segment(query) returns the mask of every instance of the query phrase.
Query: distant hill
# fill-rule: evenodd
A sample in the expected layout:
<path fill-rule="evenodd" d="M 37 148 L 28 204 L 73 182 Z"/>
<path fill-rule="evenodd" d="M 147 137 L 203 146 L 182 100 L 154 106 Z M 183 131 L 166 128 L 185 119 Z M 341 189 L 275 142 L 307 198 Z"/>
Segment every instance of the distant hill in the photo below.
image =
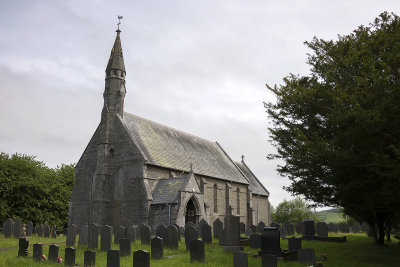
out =
<path fill-rule="evenodd" d="M 326 222 L 327 223 L 338 223 L 344 221 L 344 220 L 345 219 L 340 216 L 339 209 L 328 209 L 330 210 L 325 210 L 317 212 L 316 213 L 317 217 L 322 221 Z"/>

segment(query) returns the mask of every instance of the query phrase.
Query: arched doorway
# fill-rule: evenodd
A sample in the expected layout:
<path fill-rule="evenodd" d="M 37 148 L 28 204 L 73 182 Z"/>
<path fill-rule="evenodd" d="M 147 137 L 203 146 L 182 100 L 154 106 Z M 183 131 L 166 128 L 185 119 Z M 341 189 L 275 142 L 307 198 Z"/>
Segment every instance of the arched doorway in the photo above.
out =
<path fill-rule="evenodd" d="M 185 225 L 190 222 L 197 226 L 198 224 L 198 217 L 197 206 L 194 199 L 193 200 L 193 196 L 188 202 L 186 206 L 185 217 Z"/>

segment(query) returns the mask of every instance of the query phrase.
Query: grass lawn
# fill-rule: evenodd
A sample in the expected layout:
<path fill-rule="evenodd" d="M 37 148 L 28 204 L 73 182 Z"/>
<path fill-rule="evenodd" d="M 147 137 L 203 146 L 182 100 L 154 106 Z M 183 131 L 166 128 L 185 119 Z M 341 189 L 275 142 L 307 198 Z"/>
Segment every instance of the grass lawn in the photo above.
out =
<path fill-rule="evenodd" d="M 343 243 L 308 241 L 302 241 L 302 248 L 314 248 L 316 253 L 316 259 L 319 260 L 321 254 L 326 254 L 328 259 L 323 262 L 323 266 L 367 266 L 400 266 L 400 246 L 398 242 L 394 241 L 389 245 L 382 247 L 375 246 L 369 238 L 364 234 L 347 234 L 348 241 Z M 178 250 L 164 249 L 164 254 L 165 258 L 160 260 L 151 260 L 151 267 L 205 266 L 232 266 L 232 254 L 223 251 L 215 239 L 213 244 L 205 244 L 206 263 L 191 263 L 189 252 L 186 252 L 184 242 L 180 242 Z M 33 261 L 32 254 L 32 244 L 39 242 L 44 243 L 61 242 L 65 242 L 65 237 L 60 237 L 55 240 L 50 238 L 46 238 L 30 237 L 29 257 L 25 258 L 17 257 L 17 248 L 3 251 L 0 249 L 0 266 L 50 266 L 54 265 L 49 263 L 37 263 Z M 252 256 L 257 255 L 257 250 L 245 246 L 245 250 L 249 255 L 249 266 L 261 266 L 261 260 Z M 0 233 L 0 248 L 14 247 L 18 247 L 18 240 L 11 238 L 6 239 Z M 96 266 L 106 266 L 106 252 L 96 251 Z M 87 247 L 77 246 L 76 264 L 83 267 L 83 253 Z M 150 251 L 150 245 L 141 245 L 139 241 L 132 245 L 135 251 L 141 249 Z M 121 258 L 121 266 L 132 266 L 132 256 Z M 303 266 L 294 262 L 286 262 L 278 261 L 278 266 Z M 65 244 L 59 244 L 60 249 L 59 256 L 64 259 L 64 254 Z M 288 249 L 287 240 L 281 240 L 281 249 Z M 48 255 L 48 245 L 43 246 L 44 254 Z M 113 244 L 111 249 L 119 249 L 119 246 Z M 334 236 L 339 234 L 329 233 Z"/>

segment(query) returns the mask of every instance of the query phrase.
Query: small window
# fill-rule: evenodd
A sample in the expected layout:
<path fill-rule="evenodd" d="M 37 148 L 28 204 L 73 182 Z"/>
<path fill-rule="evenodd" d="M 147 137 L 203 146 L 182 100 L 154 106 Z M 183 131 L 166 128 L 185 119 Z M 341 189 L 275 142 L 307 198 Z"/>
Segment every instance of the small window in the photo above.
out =
<path fill-rule="evenodd" d="M 117 71 L 114 71 L 114 75 L 117 75 Z"/>
<path fill-rule="evenodd" d="M 121 70 L 121 77 L 124 77 L 124 74 Z"/>
<path fill-rule="evenodd" d="M 218 211 L 217 195 L 218 188 L 217 184 L 214 184 L 214 190 L 213 188 L 214 192 L 213 191 L 214 195 L 214 213 L 217 213 Z"/>
<path fill-rule="evenodd" d="M 238 187 L 236 191 L 237 193 L 237 214 L 240 214 L 240 190 Z"/>

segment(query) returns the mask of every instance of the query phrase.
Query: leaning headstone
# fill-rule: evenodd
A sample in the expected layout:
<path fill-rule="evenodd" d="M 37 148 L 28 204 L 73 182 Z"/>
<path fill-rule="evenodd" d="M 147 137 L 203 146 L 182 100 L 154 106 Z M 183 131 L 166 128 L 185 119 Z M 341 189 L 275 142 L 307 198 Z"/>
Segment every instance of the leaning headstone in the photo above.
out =
<path fill-rule="evenodd" d="M 166 238 L 164 243 L 166 247 L 172 248 L 173 249 L 177 249 L 178 247 L 178 231 L 174 225 L 169 225 L 167 228 Z"/>
<path fill-rule="evenodd" d="M 287 231 L 285 227 L 280 227 L 278 231 L 280 232 L 280 237 L 284 239 L 285 239 L 287 235 Z"/>
<path fill-rule="evenodd" d="M 217 218 L 213 223 L 213 228 L 214 238 L 219 238 L 218 234 L 219 234 L 220 229 L 223 228 L 223 224 L 220 219 Z"/>
<path fill-rule="evenodd" d="M 79 236 L 78 245 L 83 246 L 89 245 L 88 244 L 88 225 L 81 225 L 80 227 Z"/>
<path fill-rule="evenodd" d="M 348 224 L 346 223 L 340 223 L 339 226 L 339 231 L 343 233 L 349 233 L 350 229 L 348 228 L 350 228 Z"/>
<path fill-rule="evenodd" d="M 33 224 L 30 220 L 26 225 L 26 234 L 27 236 L 31 236 L 33 232 Z"/>
<path fill-rule="evenodd" d="M 315 236 L 315 230 L 314 221 L 312 220 L 305 220 L 304 223 L 304 236 Z"/>
<path fill-rule="evenodd" d="M 52 238 L 56 238 L 57 236 L 57 229 L 56 225 L 53 225 L 51 229 L 51 236 Z"/>
<path fill-rule="evenodd" d="M 202 227 L 202 238 L 203 242 L 208 243 L 212 243 L 212 238 L 211 227 L 207 224 L 203 224 Z"/>
<path fill-rule="evenodd" d="M 209 224 L 203 219 L 199 222 L 198 229 L 199 236 L 202 236 L 202 226 L 205 224 Z"/>
<path fill-rule="evenodd" d="M 135 243 L 136 237 L 136 231 L 137 227 L 132 225 L 131 225 L 127 227 L 126 228 L 126 238 L 130 240 L 131 243 Z"/>
<path fill-rule="evenodd" d="M 41 261 L 41 257 L 43 253 L 42 254 L 43 250 L 43 244 L 39 243 L 35 243 L 37 244 L 33 244 L 33 257 L 35 261 L 39 261 L 39 262 Z"/>
<path fill-rule="evenodd" d="M 191 262 L 195 261 L 204 262 L 205 258 L 204 246 L 204 242 L 201 240 L 196 239 L 190 241 L 190 258 Z"/>
<path fill-rule="evenodd" d="M 247 236 L 251 236 L 253 233 L 251 229 L 249 227 L 247 230 L 246 228 L 245 235 Z"/>
<path fill-rule="evenodd" d="M 75 266 L 75 263 L 76 249 L 72 247 L 68 247 L 66 248 L 65 249 L 65 258 L 64 260 L 65 266 Z"/>
<path fill-rule="evenodd" d="M 162 224 L 158 226 L 156 230 L 156 236 L 157 236 L 163 239 L 164 240 L 166 239 L 166 235 L 167 227 L 164 225 Z"/>
<path fill-rule="evenodd" d="M 233 253 L 233 266 L 236 267 L 248 267 L 248 258 L 247 253 L 240 251 L 238 251 Z"/>
<path fill-rule="evenodd" d="M 296 227 L 295 229 L 297 234 L 300 235 L 300 234 L 304 235 L 304 222 L 298 222 L 296 223 Z"/>
<path fill-rule="evenodd" d="M 185 231 L 184 236 L 185 234 L 185 239 L 186 249 L 189 250 L 190 246 L 190 242 L 193 240 L 197 240 L 198 238 L 198 232 L 194 226 L 188 225 L 189 226 L 185 227 Z"/>
<path fill-rule="evenodd" d="M 22 223 L 20 219 L 16 219 L 14 223 L 13 232 L 14 238 L 19 238 L 20 236 L 21 231 L 22 227 Z"/>
<path fill-rule="evenodd" d="M 13 234 L 14 233 L 13 230 L 14 224 L 11 218 L 8 218 L 3 224 L 2 228 L 3 233 L 6 238 L 10 238 Z"/>
<path fill-rule="evenodd" d="M 53 244 L 52 243 L 49 247 L 48 261 L 51 263 L 57 263 L 59 251 L 59 247 L 57 245 Z"/>
<path fill-rule="evenodd" d="M 111 250 L 107 250 L 107 267 L 120 267 L 120 251 L 118 250 L 113 250 L 109 249 Z"/>
<path fill-rule="evenodd" d="M 245 224 L 242 222 L 241 221 L 239 225 L 240 227 L 240 234 L 244 234 L 245 232 Z"/>
<path fill-rule="evenodd" d="M 43 233 L 44 237 L 48 237 L 46 238 L 50 237 L 50 227 L 46 222 L 43 226 Z"/>
<path fill-rule="evenodd" d="M 305 248 L 303 249 L 299 249 L 298 252 L 298 263 L 302 264 L 313 265 L 315 264 L 315 252 L 313 248 Z"/>
<path fill-rule="evenodd" d="M 147 245 L 150 244 L 151 236 L 151 230 L 149 226 L 145 225 L 140 228 L 141 229 L 140 231 L 141 239 L 141 243 L 142 245 L 147 244 Z"/>
<path fill-rule="evenodd" d="M 151 258 L 156 259 L 162 259 L 163 257 L 163 240 L 161 237 L 157 236 L 152 239 L 151 240 Z"/>
<path fill-rule="evenodd" d="M 67 246 L 75 246 L 76 238 L 77 226 L 73 224 L 71 224 L 68 228 L 67 232 L 66 245 Z"/>
<path fill-rule="evenodd" d="M 294 228 L 293 224 L 289 222 L 285 222 L 284 226 L 285 226 L 287 233 L 288 236 L 290 236 L 294 235 Z"/>
<path fill-rule="evenodd" d="M 293 237 L 288 239 L 288 246 L 289 250 L 297 251 L 297 250 L 301 249 L 301 238 L 297 238 Z"/>
<path fill-rule="evenodd" d="M 277 267 L 277 256 L 272 254 L 262 254 L 261 257 L 261 266 L 264 267 Z"/>
<path fill-rule="evenodd" d="M 43 237 L 43 225 L 41 224 L 40 223 L 37 227 L 37 231 L 38 237 Z"/>
<path fill-rule="evenodd" d="M 328 227 L 326 223 L 324 222 L 318 222 L 317 225 L 317 234 L 319 237 L 323 237 L 324 238 L 328 237 Z"/>
<path fill-rule="evenodd" d="M 133 267 L 150 267 L 150 253 L 144 250 L 138 250 L 133 253 Z"/>
<path fill-rule="evenodd" d="M 254 234 L 250 235 L 250 247 L 253 248 L 257 249 L 261 248 L 261 236 L 257 234 Z"/>
<path fill-rule="evenodd" d="M 119 241 L 120 251 L 121 257 L 128 256 L 132 255 L 131 254 L 131 243 L 130 239 L 126 238 L 121 238 Z"/>
<path fill-rule="evenodd" d="M 18 256 L 22 256 L 23 257 L 28 256 L 28 250 L 29 242 L 28 238 L 24 237 L 21 237 L 19 240 L 19 245 Z"/>
<path fill-rule="evenodd" d="M 259 222 L 256 229 L 257 231 L 257 233 L 263 233 L 265 225 L 265 223 L 263 222 Z"/>
<path fill-rule="evenodd" d="M 84 267 L 91 267 L 95 266 L 95 264 L 96 252 L 94 251 L 86 250 L 88 251 L 84 251 Z"/>
<path fill-rule="evenodd" d="M 98 225 L 94 224 L 90 224 L 88 227 L 88 249 L 98 249 Z"/>
<path fill-rule="evenodd" d="M 125 231 L 126 231 L 125 227 L 121 226 L 120 226 L 118 227 L 117 227 L 115 232 L 114 239 L 114 244 L 119 244 L 119 239 L 124 238 L 125 238 Z"/>
<path fill-rule="evenodd" d="M 271 254 L 276 255 L 280 254 L 281 250 L 280 245 L 280 234 L 277 228 L 273 227 L 269 227 L 264 230 L 264 231 L 261 237 L 261 254 Z"/>
<path fill-rule="evenodd" d="M 351 227 L 351 229 L 353 233 L 357 233 L 361 232 L 361 227 L 360 223 L 356 222 L 354 222 Z"/>
<path fill-rule="evenodd" d="M 112 237 L 112 226 L 110 226 L 106 225 L 102 227 L 101 232 L 101 241 L 100 248 L 102 251 L 106 251 L 111 249 Z"/>

